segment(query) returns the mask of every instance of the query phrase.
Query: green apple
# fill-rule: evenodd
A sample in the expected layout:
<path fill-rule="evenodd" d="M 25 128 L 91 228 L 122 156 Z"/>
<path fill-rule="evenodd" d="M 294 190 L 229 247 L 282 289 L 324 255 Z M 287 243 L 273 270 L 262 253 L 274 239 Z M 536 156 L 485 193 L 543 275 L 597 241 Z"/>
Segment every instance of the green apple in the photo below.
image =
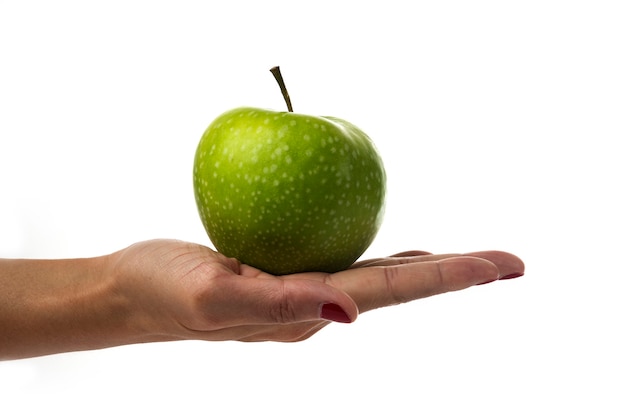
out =
<path fill-rule="evenodd" d="M 273 274 L 285 274 L 308 271 L 335 272 L 349 267 L 369 246 L 378 232 L 383 217 L 386 175 L 381 158 L 369 137 L 352 123 L 333 117 L 321 117 L 249 107 L 242 107 L 225 112 L 214 120 L 202 135 L 195 155 L 193 176 L 195 197 L 201 220 L 216 249 L 225 255 Z"/>

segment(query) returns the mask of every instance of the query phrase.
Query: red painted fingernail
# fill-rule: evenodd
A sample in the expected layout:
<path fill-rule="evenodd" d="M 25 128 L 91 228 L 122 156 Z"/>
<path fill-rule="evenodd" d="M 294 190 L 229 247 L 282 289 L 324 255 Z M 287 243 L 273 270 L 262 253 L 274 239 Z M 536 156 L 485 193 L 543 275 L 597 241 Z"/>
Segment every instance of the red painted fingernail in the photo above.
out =
<path fill-rule="evenodd" d="M 323 305 L 322 306 L 320 316 L 323 320 L 324 319 L 336 322 L 344 323 L 348 323 L 352 322 L 348 315 L 346 313 L 339 305 L 332 303 L 328 303 Z"/>
<path fill-rule="evenodd" d="M 515 272 L 517 273 L 513 273 L 500 277 L 499 280 L 503 280 L 512 279 L 523 276 L 524 274 L 525 273 L 521 273 Z"/>

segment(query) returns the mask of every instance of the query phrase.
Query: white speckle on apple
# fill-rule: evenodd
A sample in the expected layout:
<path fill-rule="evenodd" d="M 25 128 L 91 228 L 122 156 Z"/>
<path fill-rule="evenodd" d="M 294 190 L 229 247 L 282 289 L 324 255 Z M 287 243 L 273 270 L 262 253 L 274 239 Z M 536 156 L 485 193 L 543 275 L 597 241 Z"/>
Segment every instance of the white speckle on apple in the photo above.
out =
<path fill-rule="evenodd" d="M 277 135 L 279 139 L 280 139 L 284 138 L 287 134 L 288 130 L 289 132 L 289 127 L 285 125 L 280 129 L 277 131 Z"/>
<path fill-rule="evenodd" d="M 282 147 L 278 147 L 274 149 L 270 157 L 271 159 L 275 159 L 281 156 L 283 152 L 283 148 Z"/>

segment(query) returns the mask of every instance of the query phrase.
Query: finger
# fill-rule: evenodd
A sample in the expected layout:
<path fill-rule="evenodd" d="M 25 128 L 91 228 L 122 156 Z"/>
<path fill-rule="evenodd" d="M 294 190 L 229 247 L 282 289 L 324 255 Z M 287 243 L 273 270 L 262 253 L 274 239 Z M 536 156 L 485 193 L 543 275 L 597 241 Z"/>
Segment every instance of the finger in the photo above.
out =
<path fill-rule="evenodd" d="M 508 279 L 523 276 L 525 271 L 525 266 L 522 260 L 515 255 L 507 252 L 499 251 L 480 251 L 461 254 L 443 254 L 419 256 L 414 258 L 414 262 L 435 261 L 462 256 L 467 256 L 480 258 L 491 261 L 493 263 L 498 267 L 500 273 L 498 279 Z M 405 264 L 408 260 L 404 260 Z"/>
<path fill-rule="evenodd" d="M 516 278 L 524 275 L 525 271 L 525 266 L 522 260 L 513 254 L 501 251 L 482 251 L 480 252 L 474 252 L 465 254 L 465 255 L 482 258 L 491 261 L 498 267 L 500 274 L 498 279 L 500 280 Z"/>
<path fill-rule="evenodd" d="M 432 255 L 432 253 L 424 251 L 416 250 L 409 250 L 392 255 L 389 257 L 408 257 L 415 256 Z"/>
<path fill-rule="evenodd" d="M 462 256 L 468 256 L 482 258 L 490 261 L 496 265 L 500 272 L 498 279 L 509 279 L 522 276 L 524 274 L 525 268 L 523 261 L 518 257 L 510 253 L 499 251 L 481 251 L 462 254 L 455 253 L 445 254 L 430 254 L 374 259 L 367 263 L 363 262 L 359 267 L 382 266 L 390 266 L 395 265 L 431 261 L 437 261 Z"/>
<path fill-rule="evenodd" d="M 358 315 L 358 308 L 354 301 L 343 291 L 328 285 L 322 280 L 298 279 L 291 279 L 269 275 L 247 266 L 242 266 L 242 275 L 233 275 L 216 279 L 206 295 L 206 304 L 203 308 L 214 329 L 242 325 L 256 325 L 287 324 L 324 319 L 340 322 L 353 322 Z"/>
<path fill-rule="evenodd" d="M 366 266 L 383 265 L 388 265 L 400 263 L 405 262 L 409 262 L 413 258 L 418 256 L 431 255 L 431 253 L 424 251 L 413 250 L 411 251 L 407 251 L 395 254 L 388 257 L 371 259 L 359 261 L 353 264 L 350 268 L 358 268 Z"/>
<path fill-rule="evenodd" d="M 360 312 L 402 303 L 451 291 L 460 290 L 478 284 L 497 279 L 500 274 L 498 267 L 492 262 L 483 258 L 464 256 L 457 256 L 438 260 L 416 263 L 400 264 L 389 266 L 346 270 L 332 275 L 328 278 L 328 283 L 346 292 L 357 303 Z"/>

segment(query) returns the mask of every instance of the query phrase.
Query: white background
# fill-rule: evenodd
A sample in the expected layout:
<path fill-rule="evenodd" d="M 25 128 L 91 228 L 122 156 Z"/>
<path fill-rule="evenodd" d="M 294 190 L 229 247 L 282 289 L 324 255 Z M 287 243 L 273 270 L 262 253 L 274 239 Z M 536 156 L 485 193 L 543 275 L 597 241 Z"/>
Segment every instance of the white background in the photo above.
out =
<path fill-rule="evenodd" d="M 410 249 L 446 252 L 498 249 L 517 253 L 528 265 L 525 277 L 364 314 L 352 325 L 333 324 L 308 341 L 296 344 L 262 344 L 187 342 L 141 345 L 0 363 L 0 415 L 4 417 L 49 416 L 257 416 L 465 416 L 625 416 L 625 406 L 624 279 L 624 141 L 626 137 L 626 17 L 620 1 L 337 1 L 170 1 L 45 2 L 0 0 L 0 255 L 6 257 L 82 257 L 108 253 L 144 239 L 168 237 L 210 244 L 197 216 L 191 182 L 192 157 L 203 129 L 221 112 L 240 105 L 285 109 L 269 67 L 280 65 L 297 112 L 343 117 L 359 126 L 374 139 L 388 168 L 388 197 L 385 223 L 366 256 L 373 257 Z"/>

